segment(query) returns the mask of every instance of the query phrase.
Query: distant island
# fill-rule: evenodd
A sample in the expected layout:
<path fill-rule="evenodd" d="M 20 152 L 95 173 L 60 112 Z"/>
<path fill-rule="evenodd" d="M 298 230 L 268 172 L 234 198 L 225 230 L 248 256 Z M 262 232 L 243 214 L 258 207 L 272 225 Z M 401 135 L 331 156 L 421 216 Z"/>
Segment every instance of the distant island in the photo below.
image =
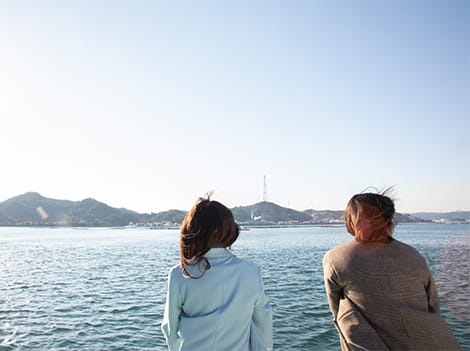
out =
<path fill-rule="evenodd" d="M 140 213 L 123 208 L 115 208 L 91 198 L 80 201 L 59 200 L 45 197 L 35 192 L 29 192 L 0 202 L 0 226 L 61 226 L 84 227 L 126 227 L 174 228 L 180 225 L 187 211 L 173 209 L 157 213 Z M 344 210 L 317 210 L 311 209 L 300 211 L 280 206 L 274 203 L 265 201 L 251 205 L 232 208 L 235 219 L 241 226 L 270 226 L 275 225 L 286 226 L 299 225 L 344 224 Z M 432 213 L 424 212 L 408 214 L 397 213 L 394 220 L 398 223 L 419 222 L 463 222 L 470 223 L 470 210 L 445 213 Z"/>

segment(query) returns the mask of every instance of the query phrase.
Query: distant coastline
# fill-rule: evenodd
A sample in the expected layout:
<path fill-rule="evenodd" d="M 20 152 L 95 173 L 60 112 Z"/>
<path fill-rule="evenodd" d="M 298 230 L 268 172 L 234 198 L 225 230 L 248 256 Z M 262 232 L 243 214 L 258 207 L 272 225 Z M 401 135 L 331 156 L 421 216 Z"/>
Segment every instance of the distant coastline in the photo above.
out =
<path fill-rule="evenodd" d="M 140 213 L 123 208 L 113 208 L 106 204 L 90 198 L 79 201 L 59 200 L 45 197 L 35 192 L 29 192 L 0 202 L 0 226 L 17 227 L 74 227 L 78 228 L 93 227 L 108 227 L 162 229 L 177 229 L 185 216 L 187 211 L 177 210 L 170 210 L 157 213 Z M 304 226 L 343 226 L 343 222 L 344 210 L 317 210 L 311 209 L 300 211 L 280 206 L 271 202 L 264 201 L 252 205 L 235 207 L 231 209 L 238 224 L 243 228 L 276 228 Z M 396 223 L 424 223 L 428 222 L 445 223 L 470 223 L 470 211 L 455 211 L 446 213 L 424 212 L 407 214 L 397 213 L 395 217 Z"/>

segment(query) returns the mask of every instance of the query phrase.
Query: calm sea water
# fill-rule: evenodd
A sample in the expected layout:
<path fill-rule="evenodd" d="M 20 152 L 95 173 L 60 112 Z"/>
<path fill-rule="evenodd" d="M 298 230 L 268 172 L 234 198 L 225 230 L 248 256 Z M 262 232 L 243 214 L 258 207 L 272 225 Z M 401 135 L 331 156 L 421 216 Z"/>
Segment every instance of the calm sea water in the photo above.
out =
<path fill-rule="evenodd" d="M 0 350 L 166 350 L 160 329 L 166 289 L 167 270 L 178 262 L 177 231 L 107 229 L 21 228 L 0 228 Z M 323 284 L 321 258 L 327 250 L 352 238 L 342 227 L 307 227 L 309 228 L 253 229 L 243 232 L 233 248 L 234 253 L 240 257 L 251 259 L 262 266 L 267 295 L 271 298 L 274 311 L 275 350 L 340 350 L 339 343 L 326 300 Z M 395 237 L 415 247 L 425 256 L 435 276 L 440 294 L 443 314 L 464 350 L 470 350 L 470 290 L 469 286 L 470 266 L 470 225 L 421 224 L 399 225 L 395 232 Z"/>

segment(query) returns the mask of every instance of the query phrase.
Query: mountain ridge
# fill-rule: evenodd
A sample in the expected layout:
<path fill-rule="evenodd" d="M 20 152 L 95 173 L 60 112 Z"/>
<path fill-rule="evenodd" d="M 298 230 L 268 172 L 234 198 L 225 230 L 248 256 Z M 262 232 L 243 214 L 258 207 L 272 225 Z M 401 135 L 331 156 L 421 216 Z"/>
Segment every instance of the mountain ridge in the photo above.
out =
<path fill-rule="evenodd" d="M 174 209 L 157 213 L 140 213 L 124 208 L 115 208 L 92 198 L 86 198 L 79 201 L 61 200 L 45 197 L 36 192 L 27 192 L 27 193 L 10 198 L 0 203 L 0 226 L 72 226 L 105 227 L 126 226 L 130 224 L 136 224 L 145 226 L 154 225 L 176 226 L 181 223 L 187 211 Z M 317 210 L 311 209 L 300 211 L 284 207 L 271 202 L 264 201 L 251 205 L 235 207 L 231 209 L 237 222 L 241 225 L 300 225 L 305 224 L 344 223 L 344 210 Z M 470 221 L 470 211 L 455 211 L 446 213 L 424 212 L 408 214 L 396 213 L 395 222 L 451 221 L 455 220 Z"/>

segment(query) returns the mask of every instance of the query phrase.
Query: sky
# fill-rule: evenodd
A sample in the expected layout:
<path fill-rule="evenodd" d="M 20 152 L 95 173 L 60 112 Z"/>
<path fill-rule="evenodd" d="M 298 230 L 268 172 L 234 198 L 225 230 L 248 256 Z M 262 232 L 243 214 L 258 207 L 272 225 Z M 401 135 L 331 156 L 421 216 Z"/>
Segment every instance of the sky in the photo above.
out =
<path fill-rule="evenodd" d="M 173 209 L 188 210 L 200 196 L 214 190 L 213 198 L 230 207 L 249 205 L 263 200 L 263 180 L 266 176 L 267 200 L 292 209 L 343 209 L 351 196 L 373 186 L 380 190 L 393 185 L 397 211 L 402 212 L 470 210 L 470 2 L 457 0 L 361 1 L 300 0 L 180 1 L 42 0 L 0 0 L 0 148 L 1 152 L 0 201 L 32 190 L 46 197 L 78 201 L 90 197 L 113 206 L 149 213 Z"/>

